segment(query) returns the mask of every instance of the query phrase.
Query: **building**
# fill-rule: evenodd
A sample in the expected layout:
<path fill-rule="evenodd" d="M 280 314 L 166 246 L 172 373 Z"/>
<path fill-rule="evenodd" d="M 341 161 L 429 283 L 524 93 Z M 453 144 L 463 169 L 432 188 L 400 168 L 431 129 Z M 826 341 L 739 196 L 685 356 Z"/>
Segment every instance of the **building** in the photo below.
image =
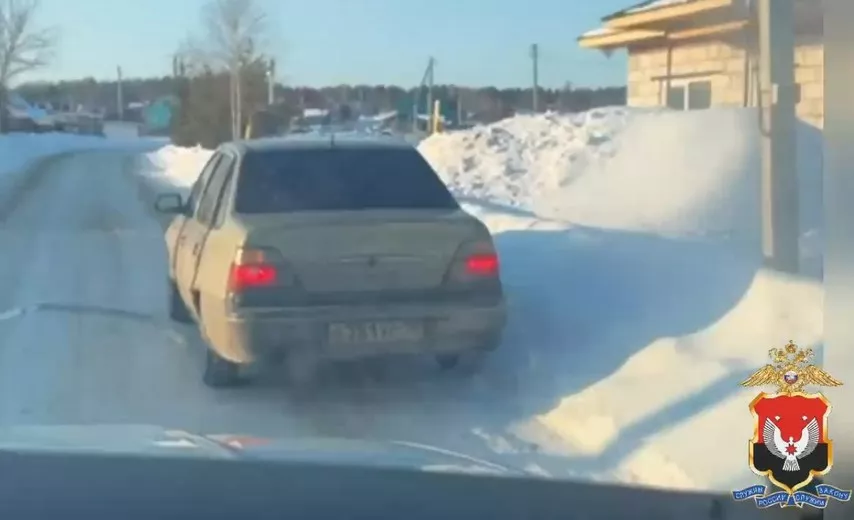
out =
<path fill-rule="evenodd" d="M 757 0 L 650 0 L 602 17 L 602 26 L 592 30 L 578 38 L 581 47 L 609 52 L 625 49 L 628 54 L 627 102 L 631 106 L 667 106 L 679 110 L 701 109 L 717 106 L 756 106 L 759 98 L 758 65 L 758 47 L 755 14 L 751 11 Z M 796 47 L 795 52 L 795 80 L 798 90 L 796 112 L 801 119 L 819 127 L 823 127 L 824 111 L 824 83 L 823 27 L 821 0 L 793 0 L 795 11 Z"/>
<path fill-rule="evenodd" d="M 169 133 L 176 108 L 178 104 L 178 100 L 173 96 L 163 96 L 144 106 L 141 111 L 144 129 L 147 134 L 160 135 Z"/>

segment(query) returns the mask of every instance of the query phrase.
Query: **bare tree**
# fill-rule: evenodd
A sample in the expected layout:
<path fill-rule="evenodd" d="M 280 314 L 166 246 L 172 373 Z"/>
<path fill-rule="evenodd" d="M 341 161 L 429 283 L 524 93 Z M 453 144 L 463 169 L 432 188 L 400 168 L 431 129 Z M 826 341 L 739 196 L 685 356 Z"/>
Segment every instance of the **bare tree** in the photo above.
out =
<path fill-rule="evenodd" d="M 13 80 L 27 72 L 46 66 L 53 56 L 56 42 L 56 31 L 51 28 L 36 28 L 35 23 L 35 16 L 38 6 L 38 0 L 0 0 L 0 131 L 2 131 L 6 112 L 7 92 Z"/>
<path fill-rule="evenodd" d="M 243 118 L 242 93 L 244 71 L 248 65 L 257 62 L 260 57 L 258 48 L 264 46 L 267 26 L 267 17 L 258 7 L 254 0 L 210 0 L 203 11 L 204 37 L 200 42 L 190 42 L 183 51 L 190 56 L 190 61 L 203 64 L 203 67 L 228 70 L 230 78 L 230 97 L 232 137 L 237 140 L 240 136 Z"/>

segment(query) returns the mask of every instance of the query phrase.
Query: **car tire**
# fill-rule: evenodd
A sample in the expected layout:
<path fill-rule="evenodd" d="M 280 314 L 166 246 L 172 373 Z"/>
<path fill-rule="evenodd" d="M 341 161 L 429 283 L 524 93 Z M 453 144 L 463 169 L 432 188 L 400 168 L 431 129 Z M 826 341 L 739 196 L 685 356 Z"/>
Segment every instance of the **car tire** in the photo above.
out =
<path fill-rule="evenodd" d="M 242 382 L 240 376 L 240 366 L 221 357 L 209 347 L 206 350 L 205 364 L 203 378 L 203 382 L 208 386 L 214 388 L 223 388 L 236 386 Z"/>
<path fill-rule="evenodd" d="M 221 356 L 210 346 L 210 342 L 205 330 L 205 326 L 202 317 L 199 315 L 199 331 L 205 350 L 205 357 L 203 377 L 202 378 L 205 385 L 212 388 L 226 388 L 240 385 L 246 382 L 241 376 L 241 365 L 233 362 Z"/>
<path fill-rule="evenodd" d="M 170 281 L 169 286 L 170 297 L 169 306 L 169 315 L 172 320 L 179 323 L 192 323 L 192 317 L 183 301 L 174 281 Z"/>

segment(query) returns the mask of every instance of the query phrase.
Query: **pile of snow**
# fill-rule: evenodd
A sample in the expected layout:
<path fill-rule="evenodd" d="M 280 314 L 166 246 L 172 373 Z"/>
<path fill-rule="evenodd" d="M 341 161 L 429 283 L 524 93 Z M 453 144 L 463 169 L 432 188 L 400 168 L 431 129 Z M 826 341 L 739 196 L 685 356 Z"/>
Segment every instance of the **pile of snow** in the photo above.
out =
<path fill-rule="evenodd" d="M 175 146 L 170 144 L 162 147 L 141 157 L 140 172 L 158 191 L 177 191 L 187 196 L 189 192 L 205 164 L 209 159 L 213 152 L 200 146 L 189 148 Z"/>
<path fill-rule="evenodd" d="M 580 174 L 593 164 L 615 154 L 613 140 L 634 113 L 622 108 L 598 110 L 567 116 L 549 114 L 516 116 L 493 124 L 430 136 L 419 144 L 419 149 L 456 195 L 534 210 L 543 197 Z"/>
<path fill-rule="evenodd" d="M 628 14 L 633 14 L 666 7 L 676 4 L 684 4 L 692 0 L 650 0 L 634 7 L 625 10 L 624 12 Z"/>
<path fill-rule="evenodd" d="M 759 147 L 755 113 L 748 110 L 672 113 L 614 108 L 567 116 L 520 116 L 488 126 L 430 137 L 419 147 L 469 211 L 481 218 L 493 231 L 501 256 L 511 315 L 505 342 L 492 358 L 483 376 L 490 395 L 477 399 L 455 393 L 444 416 L 439 394 L 430 398 L 429 413 L 407 416 L 406 430 L 385 430 L 395 417 L 383 421 L 380 408 L 363 435 L 418 436 L 466 453 L 490 452 L 501 460 L 519 458 L 545 475 L 693 489 L 731 490 L 757 482 L 746 466 L 747 441 L 753 431 L 748 404 L 757 391 L 740 387 L 738 383 L 766 362 L 767 349 L 790 340 L 819 349 L 823 339 L 822 288 L 819 278 L 785 276 L 762 269 L 757 249 L 747 250 L 731 239 L 756 239 L 758 216 Z M 799 128 L 799 161 L 803 187 L 803 222 L 812 242 L 820 231 L 821 136 L 814 129 Z M 185 190 L 211 153 L 205 150 L 165 147 L 147 156 L 147 177 Z M 484 412 L 484 402 L 501 403 L 500 412 Z"/>
<path fill-rule="evenodd" d="M 692 112 L 633 110 L 619 107 L 566 116 L 553 114 L 518 117 L 474 129 L 431 136 L 418 147 L 456 194 L 525 209 L 545 217 L 594 227 L 649 232 L 670 236 L 727 236 L 757 242 L 759 235 L 760 144 L 756 113 L 751 110 L 726 109 Z M 803 123 L 798 129 L 798 165 L 801 182 L 801 226 L 807 233 L 820 228 L 822 209 L 822 139 L 818 129 Z"/>

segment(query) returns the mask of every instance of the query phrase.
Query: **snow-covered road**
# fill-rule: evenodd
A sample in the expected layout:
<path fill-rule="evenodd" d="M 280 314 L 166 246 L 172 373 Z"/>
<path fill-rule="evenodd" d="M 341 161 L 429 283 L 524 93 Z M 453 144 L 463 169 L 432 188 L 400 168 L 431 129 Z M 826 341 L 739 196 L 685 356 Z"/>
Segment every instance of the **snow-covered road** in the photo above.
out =
<path fill-rule="evenodd" d="M 14 198 L 14 207 L 8 208 L 0 237 L 0 288 L 0 420 L 1 424 L 135 422 L 168 418 L 171 403 L 179 403 L 183 392 L 170 383 L 192 377 L 192 365 L 181 362 L 179 338 L 163 320 L 164 286 L 151 280 L 164 276 L 163 249 L 158 227 L 145 212 L 135 184 L 123 173 L 125 157 L 117 153 L 93 153 L 68 156 L 39 164 L 28 173 L 27 182 Z M 123 311 L 129 316 L 110 314 Z M 94 181 L 100 188 L 90 189 Z"/>

